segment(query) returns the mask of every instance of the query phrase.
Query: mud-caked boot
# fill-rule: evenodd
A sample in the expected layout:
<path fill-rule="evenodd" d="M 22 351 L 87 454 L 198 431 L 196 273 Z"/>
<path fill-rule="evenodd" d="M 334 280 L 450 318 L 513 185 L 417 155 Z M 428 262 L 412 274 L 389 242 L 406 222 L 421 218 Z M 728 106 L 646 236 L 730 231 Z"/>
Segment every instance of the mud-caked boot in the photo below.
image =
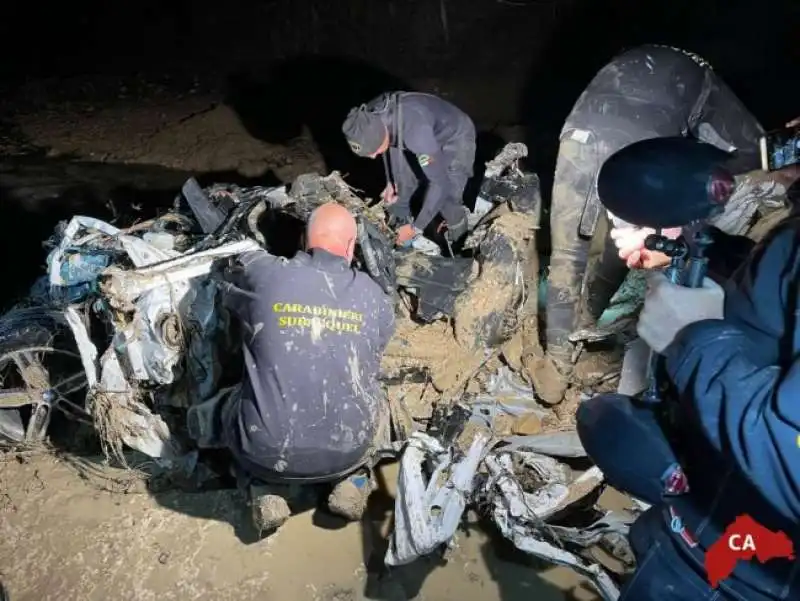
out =
<path fill-rule="evenodd" d="M 337 483 L 328 497 L 328 506 L 331 513 L 351 521 L 356 521 L 360 520 L 366 509 L 369 497 L 375 488 L 375 484 L 369 472 L 362 470 Z"/>
<path fill-rule="evenodd" d="M 263 534 L 270 534 L 282 526 L 291 516 L 291 510 L 285 496 L 277 493 L 276 487 L 264 485 L 250 485 L 248 489 L 249 502 L 254 527 Z"/>
<path fill-rule="evenodd" d="M 551 357 L 538 353 L 528 353 L 523 355 L 522 361 L 525 372 L 532 384 L 536 394 L 539 399 L 550 405 L 556 405 L 562 402 L 569 384 L 572 366 L 554 361 Z"/>

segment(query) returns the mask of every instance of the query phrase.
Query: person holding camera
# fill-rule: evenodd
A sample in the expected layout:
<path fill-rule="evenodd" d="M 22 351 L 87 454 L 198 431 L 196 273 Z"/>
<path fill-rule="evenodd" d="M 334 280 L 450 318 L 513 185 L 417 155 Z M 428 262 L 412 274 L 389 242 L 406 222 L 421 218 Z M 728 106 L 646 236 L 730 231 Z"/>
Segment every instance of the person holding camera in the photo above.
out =
<path fill-rule="evenodd" d="M 721 286 L 707 278 L 700 289 L 673 285 L 659 269 L 648 272 L 648 290 L 636 330 L 649 347 L 663 356 L 664 399 L 655 404 L 620 394 L 601 395 L 583 403 L 577 414 L 577 430 L 588 455 L 604 472 L 609 483 L 652 506 L 631 526 L 630 541 L 637 560 L 637 570 L 623 588 L 620 601 L 773 601 L 800 598 L 800 580 L 796 576 L 796 563 L 785 558 L 762 562 L 768 551 L 763 533 L 783 541 L 783 555 L 791 559 L 800 539 L 800 385 L 800 212 L 794 211 L 754 246 L 743 265 Z M 708 552 L 731 544 L 730 528 L 745 516 L 760 530 L 751 541 L 753 556 L 749 561 L 731 562 L 731 571 L 718 582 L 712 577 Z M 629 247 L 621 255 L 643 250 Z M 796 169 L 782 174 L 797 178 Z M 796 183 L 789 193 L 800 192 Z"/>

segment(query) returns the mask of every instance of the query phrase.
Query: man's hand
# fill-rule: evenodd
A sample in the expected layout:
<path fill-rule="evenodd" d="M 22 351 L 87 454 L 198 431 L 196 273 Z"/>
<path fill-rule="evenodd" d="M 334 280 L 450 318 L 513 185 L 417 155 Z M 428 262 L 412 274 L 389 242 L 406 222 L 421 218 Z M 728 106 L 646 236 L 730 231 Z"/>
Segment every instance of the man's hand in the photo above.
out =
<path fill-rule="evenodd" d="M 416 234 L 416 231 L 413 225 L 407 224 L 400 227 L 397 231 L 396 243 L 398 246 L 402 246 L 413 239 Z"/>
<path fill-rule="evenodd" d="M 644 248 L 644 241 L 650 234 L 656 234 L 656 229 L 627 226 L 612 229 L 609 236 L 614 240 L 620 258 L 625 261 L 628 267 L 632 269 L 653 269 L 666 266 L 670 263 L 670 259 L 666 254 L 656 251 L 651 251 Z M 662 235 L 673 239 L 678 237 L 681 232 L 681 227 L 662 230 Z"/>
<path fill-rule="evenodd" d="M 704 279 L 702 288 L 688 288 L 674 284 L 661 272 L 652 272 L 647 275 L 648 287 L 643 308 L 640 314 L 637 329 L 639 336 L 655 351 L 661 353 L 670 345 L 681 330 L 690 324 L 698 321 L 723 318 L 724 292 L 720 286 L 708 278 Z"/>
<path fill-rule="evenodd" d="M 381 198 L 385 205 L 390 205 L 397 201 L 397 196 L 396 187 L 390 182 L 381 193 Z"/>

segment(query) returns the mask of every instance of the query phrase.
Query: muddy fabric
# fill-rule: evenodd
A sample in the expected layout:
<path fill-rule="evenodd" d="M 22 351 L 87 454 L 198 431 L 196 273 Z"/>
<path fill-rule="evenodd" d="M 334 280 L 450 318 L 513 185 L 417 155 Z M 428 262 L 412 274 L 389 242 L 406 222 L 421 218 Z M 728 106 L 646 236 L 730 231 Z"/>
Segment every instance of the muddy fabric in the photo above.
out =
<path fill-rule="evenodd" d="M 225 304 L 242 323 L 245 370 L 238 411 L 227 432 L 228 446 L 250 472 L 257 470 L 273 473 L 276 478 L 317 478 L 339 473 L 361 462 L 372 446 L 384 401 L 378 380 L 380 358 L 394 330 L 394 315 L 391 301 L 370 277 L 349 267 L 343 259 L 317 249 L 311 255 L 301 251 L 291 260 L 275 257 L 262 251 L 244 254 L 235 267 L 226 271 Z"/>
<path fill-rule="evenodd" d="M 392 176 L 397 187 L 398 199 L 390 210 L 400 222 L 408 222 L 412 218 L 411 201 L 421 184 L 424 188 L 421 210 L 413 221 L 417 229 L 424 230 L 438 213 L 449 223 L 456 224 L 464 215 L 463 196 L 466 185 L 473 172 L 476 147 L 475 125 L 467 115 L 455 106 L 436 96 L 420 93 L 396 92 L 376 98 L 368 106 L 373 113 L 379 115 L 390 134 L 389 158 Z"/>
<path fill-rule="evenodd" d="M 734 169 L 745 171 L 755 168 L 758 162 L 758 139 L 763 130 L 755 119 L 703 59 L 682 50 L 661 46 L 649 45 L 635 48 L 618 56 L 598 73 L 577 101 L 562 130 L 551 204 L 551 232 L 552 250 L 546 312 L 548 354 L 566 370 L 572 349 L 567 339 L 569 334 L 580 327 L 582 316 L 582 289 L 586 276 L 590 239 L 580 234 L 587 205 L 597 205 L 596 176 L 604 161 L 616 151 L 634 142 L 655 137 L 694 135 L 727 151 L 735 151 Z M 588 287 L 594 295 L 591 305 L 593 318 L 602 310 L 624 277 L 626 270 L 610 257 L 605 257 L 598 263 L 604 274 L 590 273 Z M 593 284 L 595 277 L 604 281 Z"/>

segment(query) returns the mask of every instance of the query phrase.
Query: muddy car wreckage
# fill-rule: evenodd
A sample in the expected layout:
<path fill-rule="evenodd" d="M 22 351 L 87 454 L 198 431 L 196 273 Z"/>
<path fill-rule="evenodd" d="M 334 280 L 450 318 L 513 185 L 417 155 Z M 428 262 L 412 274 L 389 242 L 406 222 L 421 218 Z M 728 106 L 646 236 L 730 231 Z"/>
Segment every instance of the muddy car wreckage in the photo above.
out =
<path fill-rule="evenodd" d="M 186 410 L 219 394 L 240 377 L 239 348 L 228 316 L 220 308 L 214 271 L 219 262 L 256 248 L 273 249 L 271 236 L 280 236 L 288 218 L 301 226 L 315 207 L 335 200 L 355 214 L 358 225 L 357 267 L 368 272 L 395 301 L 398 327 L 383 359 L 382 378 L 392 410 L 393 443 L 376 455 L 401 458 L 394 529 L 384 563 L 393 567 L 452 547 L 467 507 L 489 519 L 520 551 L 581 572 L 608 601 L 618 598 L 618 585 L 592 553 L 599 548 L 630 565 L 626 534 L 638 508 L 621 513 L 600 508 L 598 500 L 604 486 L 602 471 L 587 460 L 574 428 L 574 411 L 580 400 L 596 392 L 614 389 L 621 370 L 620 344 L 601 354 L 602 361 L 587 362 L 569 396 L 560 405 L 549 406 L 537 399 L 526 370 L 542 357 L 537 323 L 542 271 L 535 242 L 541 208 L 539 178 L 518 166 L 528 151 L 524 144 L 510 143 L 488 164 L 479 196 L 493 207 L 473 220 L 472 229 L 457 256 L 396 249 L 380 203 L 371 206 L 355 194 L 338 173 L 301 175 L 289 186 L 267 188 L 217 184 L 203 189 L 193 178 L 185 183 L 170 212 L 122 229 L 93 217 L 77 216 L 59 226 L 48 244 L 47 273 L 34 285 L 28 297 L 0 319 L 0 359 L 4 388 L 0 394 L 0 437 L 13 447 L 43 443 L 55 427 L 84 422 L 97 434 L 107 457 L 125 463 L 126 447 L 150 457 L 161 470 L 191 474 L 202 468 L 203 457 L 187 431 Z M 635 323 L 630 299 L 637 296 L 624 286 L 612 302 L 600 339 L 616 334 L 615 343 L 629 339 Z"/>

